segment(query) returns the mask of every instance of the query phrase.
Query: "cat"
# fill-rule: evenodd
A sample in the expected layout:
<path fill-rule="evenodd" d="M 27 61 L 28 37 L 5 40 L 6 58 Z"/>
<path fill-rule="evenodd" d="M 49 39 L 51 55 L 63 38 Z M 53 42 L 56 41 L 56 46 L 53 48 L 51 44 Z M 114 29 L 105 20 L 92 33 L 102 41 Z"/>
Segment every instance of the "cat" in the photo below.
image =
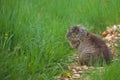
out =
<path fill-rule="evenodd" d="M 109 64 L 110 63 L 112 58 L 112 54 L 111 52 L 103 40 L 94 34 L 93 34 L 89 32 L 82 26 L 77 25 L 77 26 L 70 27 L 66 35 L 66 37 L 70 44 L 72 48 L 74 48 L 78 50 L 79 61 L 80 65 L 93 65 L 97 63 L 101 65 L 104 63 L 102 62 L 106 62 L 106 64 Z"/>

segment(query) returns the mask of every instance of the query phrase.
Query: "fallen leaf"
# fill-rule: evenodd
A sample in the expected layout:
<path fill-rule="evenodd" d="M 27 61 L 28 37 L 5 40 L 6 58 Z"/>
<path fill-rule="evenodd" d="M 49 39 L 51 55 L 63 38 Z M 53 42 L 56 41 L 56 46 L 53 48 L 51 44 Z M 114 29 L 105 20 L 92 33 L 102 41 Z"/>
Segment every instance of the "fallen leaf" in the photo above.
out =
<path fill-rule="evenodd" d="M 72 78 L 77 79 L 75 78 L 80 78 L 80 74 L 74 74 L 73 73 Z"/>
<path fill-rule="evenodd" d="M 88 68 L 89 67 L 85 65 L 81 67 L 84 69 L 87 70 Z"/>

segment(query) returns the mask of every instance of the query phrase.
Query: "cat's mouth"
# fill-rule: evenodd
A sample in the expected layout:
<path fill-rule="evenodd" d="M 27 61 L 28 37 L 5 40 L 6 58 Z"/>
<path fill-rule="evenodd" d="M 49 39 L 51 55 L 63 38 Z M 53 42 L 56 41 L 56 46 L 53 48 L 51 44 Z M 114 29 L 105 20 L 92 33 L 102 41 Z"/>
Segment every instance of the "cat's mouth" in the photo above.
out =
<path fill-rule="evenodd" d="M 76 41 L 71 41 L 71 42 L 73 46 L 73 48 L 78 48 L 79 44 L 80 46 L 80 41 L 78 40 Z"/>

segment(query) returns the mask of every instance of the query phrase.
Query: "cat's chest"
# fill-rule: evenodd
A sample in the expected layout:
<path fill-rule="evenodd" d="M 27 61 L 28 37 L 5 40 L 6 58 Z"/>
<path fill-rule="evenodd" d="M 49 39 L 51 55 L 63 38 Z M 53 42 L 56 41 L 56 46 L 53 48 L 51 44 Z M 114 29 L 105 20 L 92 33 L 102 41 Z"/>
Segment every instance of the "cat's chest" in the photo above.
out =
<path fill-rule="evenodd" d="M 84 53 L 94 53 L 98 50 L 97 49 L 95 46 L 96 45 L 89 40 L 87 39 L 85 40 L 83 40 L 80 44 L 78 48 L 78 51 Z"/>

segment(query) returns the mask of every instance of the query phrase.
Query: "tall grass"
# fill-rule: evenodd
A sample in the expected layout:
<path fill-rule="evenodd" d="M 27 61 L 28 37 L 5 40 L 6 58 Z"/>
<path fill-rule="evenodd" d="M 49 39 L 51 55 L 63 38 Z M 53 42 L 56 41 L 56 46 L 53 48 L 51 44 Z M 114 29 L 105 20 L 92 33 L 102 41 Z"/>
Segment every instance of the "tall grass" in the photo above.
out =
<path fill-rule="evenodd" d="M 117 61 L 113 63 L 113 64 L 108 67 L 105 67 L 103 71 L 98 70 L 97 69 L 95 73 L 91 74 L 92 76 L 89 78 L 92 80 L 119 80 L 120 78 L 119 73 L 120 75 L 120 68 L 119 70 L 120 66 L 120 60 Z"/>
<path fill-rule="evenodd" d="M 94 32 L 99 33 L 103 30 L 104 30 L 107 25 L 110 25 L 119 23 L 120 19 L 120 4 L 119 6 L 120 1 L 118 0 L 91 0 L 93 1 L 87 0 L 0 0 L 0 80 L 51 80 L 55 79 L 54 76 L 63 71 L 60 66 L 65 66 L 68 64 L 64 62 L 67 60 L 67 57 L 72 51 L 69 46 L 68 42 L 66 40 L 65 35 L 68 28 L 70 26 L 78 24 L 82 24 L 86 26 L 86 28 Z"/>

